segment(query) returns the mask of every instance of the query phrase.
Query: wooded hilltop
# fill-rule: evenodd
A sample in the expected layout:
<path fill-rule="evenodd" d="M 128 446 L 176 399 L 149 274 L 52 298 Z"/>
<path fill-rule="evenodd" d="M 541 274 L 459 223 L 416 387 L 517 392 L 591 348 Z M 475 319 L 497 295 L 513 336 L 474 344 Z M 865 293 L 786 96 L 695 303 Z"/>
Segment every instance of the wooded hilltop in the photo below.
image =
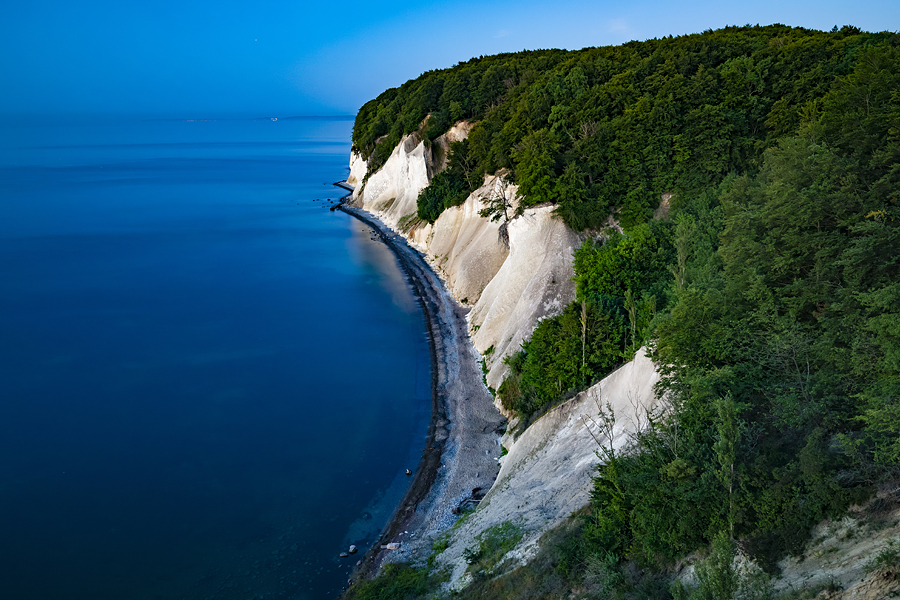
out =
<path fill-rule="evenodd" d="M 900 34 L 867 33 L 849 25 L 829 32 L 775 25 L 738 27 L 579 51 L 539 50 L 474 58 L 448 69 L 430 71 L 378 96 L 360 109 L 353 130 L 353 150 L 368 160 L 368 175 L 381 167 L 404 136 L 414 134 L 429 144 L 461 120 L 473 124 L 466 140 L 451 143 L 447 163 L 419 196 L 417 218 L 430 223 L 495 174 L 518 186 L 517 201 L 495 197 L 481 215 L 504 223 L 529 206 L 553 204 L 556 216 L 588 240 L 573 255 L 577 298 L 557 316 L 542 320 L 520 352 L 506 358 L 511 373 L 494 392 L 523 427 L 628 361 L 645 345 L 663 376 L 657 390 L 668 408 L 653 415 L 626 453 L 602 447 L 590 504 L 574 522 L 548 539 L 537 560 L 506 575 L 483 570 L 456 596 L 478 598 L 777 598 L 769 580 L 783 556 L 802 554 L 816 523 L 842 517 L 851 506 L 869 506 L 880 491 L 877 513 L 898 507 L 900 468 Z M 348 598 L 438 598 L 441 575 L 422 565 L 388 565 L 380 578 L 351 587 Z M 697 582 L 686 586 L 672 578 L 679 561 L 696 552 L 710 556 L 697 570 Z M 737 551 L 763 569 L 751 577 L 730 566 Z M 472 552 L 472 565 L 485 555 L 502 546 L 502 537 Z M 900 571 L 900 546 L 882 562 Z M 599 421 L 617 417 L 604 410 Z"/>

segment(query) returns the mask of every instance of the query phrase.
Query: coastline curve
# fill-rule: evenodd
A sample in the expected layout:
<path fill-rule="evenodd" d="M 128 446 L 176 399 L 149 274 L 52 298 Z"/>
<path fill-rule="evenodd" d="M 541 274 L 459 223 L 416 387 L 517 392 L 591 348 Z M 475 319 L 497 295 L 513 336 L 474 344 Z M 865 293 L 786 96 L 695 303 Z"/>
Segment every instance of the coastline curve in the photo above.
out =
<path fill-rule="evenodd" d="M 426 444 L 407 491 L 376 542 L 353 571 L 351 581 L 374 577 L 384 562 L 416 562 L 424 560 L 431 551 L 432 540 L 455 523 L 461 508 L 476 505 L 493 484 L 499 471 L 500 437 L 506 422 L 494 405 L 493 398 L 483 383 L 480 359 L 469 336 L 465 310 L 456 301 L 419 252 L 410 246 L 402 236 L 392 231 L 372 214 L 348 204 L 348 196 L 336 208 L 367 224 L 392 251 L 413 287 L 425 317 L 431 355 L 432 408 Z M 399 549 L 391 550 L 384 547 L 390 544 L 399 544 Z"/>

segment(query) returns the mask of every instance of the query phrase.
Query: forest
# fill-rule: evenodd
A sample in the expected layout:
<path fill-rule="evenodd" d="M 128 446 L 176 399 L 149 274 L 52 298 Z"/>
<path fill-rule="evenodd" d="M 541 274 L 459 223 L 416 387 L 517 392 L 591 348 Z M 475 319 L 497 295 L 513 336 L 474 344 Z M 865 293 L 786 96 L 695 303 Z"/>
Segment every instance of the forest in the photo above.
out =
<path fill-rule="evenodd" d="M 813 525 L 867 499 L 900 474 L 900 35 L 864 32 L 849 26 L 825 32 L 776 25 L 738 27 L 572 52 L 551 50 L 482 57 L 422 76 L 379 96 L 360 109 L 353 131 L 353 149 L 370 160 L 370 172 L 384 162 L 403 135 L 414 134 L 429 143 L 460 119 L 475 122 L 467 141 L 453 146 L 450 164 L 419 197 L 419 217 L 433 222 L 444 208 L 460 203 L 489 174 L 501 173 L 519 186 L 519 209 L 551 202 L 558 217 L 588 240 L 574 253 L 577 297 L 559 316 L 543 320 L 521 351 L 507 358 L 511 374 L 495 393 L 525 423 L 599 380 L 645 347 L 664 373 L 658 390 L 668 409 L 652 416 L 627 453 L 604 448 L 589 507 L 548 568 L 568 591 L 582 585 L 587 570 L 603 580 L 604 597 L 715 598 L 709 588 L 670 587 L 666 574 L 679 559 L 698 550 L 743 551 L 772 575 L 777 559 L 802 550 Z M 505 598 L 497 581 L 477 583 L 470 593 Z M 636 579 L 625 575 L 635 565 L 650 575 Z M 515 597 L 543 597 L 537 585 Z M 617 416 L 606 411 L 599 418 L 611 423 Z M 668 211 L 656 211 L 665 197 Z"/>

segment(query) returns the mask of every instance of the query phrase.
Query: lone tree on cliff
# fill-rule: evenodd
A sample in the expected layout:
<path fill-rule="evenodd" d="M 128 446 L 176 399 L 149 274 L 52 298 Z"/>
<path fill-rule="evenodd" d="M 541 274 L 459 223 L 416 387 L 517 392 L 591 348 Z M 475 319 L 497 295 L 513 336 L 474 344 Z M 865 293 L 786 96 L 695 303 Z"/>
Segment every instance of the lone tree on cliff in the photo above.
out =
<path fill-rule="evenodd" d="M 508 178 L 508 173 L 502 173 L 497 176 L 491 191 L 488 197 L 485 201 L 486 205 L 478 214 L 484 218 L 490 218 L 491 222 L 502 221 L 498 234 L 500 240 L 508 249 L 509 245 L 509 240 L 507 228 L 513 206 L 513 200 L 514 194 L 510 192 L 511 181 Z"/>

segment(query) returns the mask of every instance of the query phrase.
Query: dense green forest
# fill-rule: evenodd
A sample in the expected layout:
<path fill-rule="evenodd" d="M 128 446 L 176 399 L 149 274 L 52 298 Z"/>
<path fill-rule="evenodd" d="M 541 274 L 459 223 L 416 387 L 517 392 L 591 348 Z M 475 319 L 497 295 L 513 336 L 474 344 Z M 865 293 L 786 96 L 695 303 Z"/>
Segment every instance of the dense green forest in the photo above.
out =
<path fill-rule="evenodd" d="M 720 182 L 728 173 L 757 169 L 762 151 L 783 136 L 795 133 L 803 120 L 812 117 L 817 103 L 841 76 L 847 75 L 865 47 L 890 44 L 894 34 L 865 34 L 850 26 L 828 33 L 776 25 L 765 27 L 732 27 L 700 34 L 575 51 L 531 51 L 476 58 L 449 69 L 432 71 L 378 96 L 360 109 L 353 130 L 353 148 L 369 161 L 369 173 L 381 166 L 404 134 L 416 133 L 430 142 L 460 119 L 476 122 L 457 162 L 465 167 L 440 180 L 448 206 L 458 201 L 460 189 L 480 184 L 483 174 L 509 168 L 527 205 L 554 201 L 562 218 L 576 230 L 601 226 L 613 209 L 624 226 L 646 221 L 663 192 L 686 198 Z M 435 219 L 439 209 L 426 215 Z"/>
<path fill-rule="evenodd" d="M 428 216 L 455 202 L 485 174 L 507 168 L 527 206 L 550 201 L 568 226 L 594 234 L 574 255 L 578 298 L 558 316 L 543 321 L 519 353 L 507 358 L 512 374 L 497 391 L 504 405 L 528 420 L 599 379 L 645 345 L 661 366 L 667 412 L 654 415 L 626 454 L 604 449 L 590 505 L 578 528 L 563 540 L 548 568 L 562 585 L 581 586 L 587 570 L 604 581 L 604 597 L 628 597 L 643 584 L 639 597 L 716 597 L 707 589 L 686 590 L 626 575 L 630 564 L 659 575 L 692 551 L 733 552 L 735 543 L 770 572 L 779 558 L 802 549 L 813 524 L 871 496 L 877 486 L 898 479 L 900 462 L 900 35 L 864 33 L 850 26 L 825 32 L 779 26 L 731 27 L 701 34 L 571 52 L 543 51 L 484 57 L 423 76 L 366 104 L 356 121 L 353 146 L 377 166 L 406 132 L 433 139 L 459 118 L 477 121 L 466 144 L 454 147 L 455 163 L 445 179 L 455 195 L 432 195 Z M 662 194 L 673 194 L 667 218 L 652 218 Z M 502 584 L 481 582 L 474 587 L 486 594 Z M 602 229 L 611 213 L 621 228 Z"/>

